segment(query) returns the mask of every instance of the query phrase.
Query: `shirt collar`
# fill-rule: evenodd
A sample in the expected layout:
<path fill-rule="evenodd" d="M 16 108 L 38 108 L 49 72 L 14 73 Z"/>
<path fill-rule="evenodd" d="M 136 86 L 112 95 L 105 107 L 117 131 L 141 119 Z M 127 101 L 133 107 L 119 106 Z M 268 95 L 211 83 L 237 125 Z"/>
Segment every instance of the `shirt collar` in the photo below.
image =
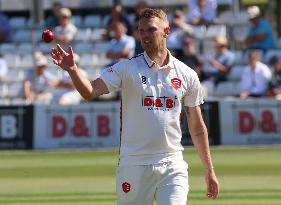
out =
<path fill-rule="evenodd" d="M 170 52 L 171 51 L 167 50 L 168 52 L 168 56 L 169 60 L 167 64 L 161 67 L 162 66 L 160 66 L 149 57 L 145 51 L 144 53 L 144 58 L 150 69 L 151 68 L 156 68 L 161 70 L 162 69 L 173 69 L 173 57 Z"/>

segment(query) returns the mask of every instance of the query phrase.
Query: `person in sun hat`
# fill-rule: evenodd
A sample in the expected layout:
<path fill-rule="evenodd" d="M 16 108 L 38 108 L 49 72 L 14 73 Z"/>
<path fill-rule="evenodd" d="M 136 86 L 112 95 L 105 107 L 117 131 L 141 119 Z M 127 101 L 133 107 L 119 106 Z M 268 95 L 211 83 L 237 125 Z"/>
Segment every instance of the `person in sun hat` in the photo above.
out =
<path fill-rule="evenodd" d="M 217 84 L 222 81 L 223 81 L 227 80 L 227 76 L 229 73 L 234 63 L 235 57 L 233 53 L 228 49 L 228 41 L 226 37 L 224 36 L 217 36 L 214 41 L 214 48 L 215 52 L 214 56 L 210 57 L 206 56 L 206 62 L 204 66 L 202 76 L 201 76 L 203 81 L 206 80 L 210 80 Z"/>

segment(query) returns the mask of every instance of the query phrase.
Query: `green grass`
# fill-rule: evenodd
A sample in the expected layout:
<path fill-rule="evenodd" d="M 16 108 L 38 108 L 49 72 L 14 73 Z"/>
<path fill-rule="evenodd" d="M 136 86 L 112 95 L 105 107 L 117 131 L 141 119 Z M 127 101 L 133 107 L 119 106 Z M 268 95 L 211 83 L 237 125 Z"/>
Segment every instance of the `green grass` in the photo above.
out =
<path fill-rule="evenodd" d="M 36 151 L 0 151 L 0 205 L 88 205 L 92 204 L 99 205 L 111 205 L 116 204 L 115 187 L 115 171 L 118 158 L 118 153 L 116 149 L 112 151 L 46 151 L 42 152 Z M 277 205 L 281 205 L 281 147 L 246 148 L 228 147 L 212 147 L 212 151 L 213 159 L 220 182 L 221 188 L 220 198 L 216 200 L 210 200 L 205 197 L 205 186 L 202 166 L 197 154 L 192 147 L 185 148 L 184 157 L 189 164 L 189 172 L 190 182 L 189 205 Z"/>

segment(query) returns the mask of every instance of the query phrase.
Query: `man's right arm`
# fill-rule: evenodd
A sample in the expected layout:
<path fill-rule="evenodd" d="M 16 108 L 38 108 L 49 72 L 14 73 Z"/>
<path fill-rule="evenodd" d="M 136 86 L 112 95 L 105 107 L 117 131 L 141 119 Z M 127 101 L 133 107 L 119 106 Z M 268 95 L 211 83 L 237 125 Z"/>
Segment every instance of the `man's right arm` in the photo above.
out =
<path fill-rule="evenodd" d="M 91 82 L 86 78 L 76 66 L 76 68 L 68 72 L 72 80 L 74 85 L 77 90 L 81 95 L 84 99 L 89 101 L 103 94 L 105 94 L 109 93 L 109 92 L 106 85 L 103 80 L 102 80 L 99 78 Z"/>

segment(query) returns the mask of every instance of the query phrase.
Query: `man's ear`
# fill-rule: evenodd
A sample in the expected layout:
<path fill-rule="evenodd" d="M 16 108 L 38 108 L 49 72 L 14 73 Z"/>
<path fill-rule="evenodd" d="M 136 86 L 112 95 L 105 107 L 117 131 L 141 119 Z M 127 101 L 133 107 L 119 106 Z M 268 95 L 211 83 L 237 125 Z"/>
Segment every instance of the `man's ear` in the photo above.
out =
<path fill-rule="evenodd" d="M 170 33 L 170 27 L 166 27 L 164 30 L 165 36 L 166 38 Z"/>

